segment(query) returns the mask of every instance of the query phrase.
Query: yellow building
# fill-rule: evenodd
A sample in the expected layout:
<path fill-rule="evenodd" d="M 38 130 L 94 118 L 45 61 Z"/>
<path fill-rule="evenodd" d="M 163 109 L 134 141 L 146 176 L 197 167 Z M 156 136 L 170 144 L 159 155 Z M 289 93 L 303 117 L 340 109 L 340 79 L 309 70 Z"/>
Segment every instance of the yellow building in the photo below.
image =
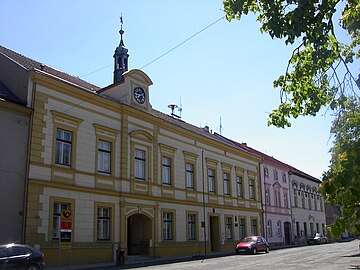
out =
<path fill-rule="evenodd" d="M 66 265 L 70 257 L 72 265 L 99 263 L 116 263 L 118 251 L 122 249 L 125 260 L 133 255 L 160 257 L 185 255 L 200 256 L 214 252 L 232 251 L 239 239 L 249 234 L 262 234 L 263 229 L 259 167 L 261 158 L 242 149 L 205 129 L 194 126 L 172 115 L 168 115 L 153 109 L 149 101 L 151 80 L 142 70 L 127 70 L 128 55 L 122 41 L 115 52 L 114 84 L 101 89 L 77 78 L 39 63 L 1 46 L 1 56 L 7 56 L 2 68 L 6 68 L 6 61 L 16 64 L 28 73 L 29 85 L 28 89 L 32 108 L 26 219 L 24 238 L 27 244 L 38 247 L 44 252 L 47 265 Z M 63 210 L 71 210 L 71 220 L 64 220 L 62 216 Z M 71 234 L 68 226 L 71 221 Z"/>

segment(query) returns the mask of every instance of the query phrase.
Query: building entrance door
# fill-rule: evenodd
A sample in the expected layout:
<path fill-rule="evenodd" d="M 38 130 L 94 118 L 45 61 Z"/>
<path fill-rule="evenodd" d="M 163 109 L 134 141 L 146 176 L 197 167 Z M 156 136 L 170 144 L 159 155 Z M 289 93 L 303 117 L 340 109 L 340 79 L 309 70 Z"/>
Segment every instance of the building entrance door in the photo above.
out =
<path fill-rule="evenodd" d="M 213 252 L 220 251 L 220 240 L 219 221 L 219 217 L 217 216 L 210 216 L 210 223 L 209 221 L 210 227 L 210 235 L 211 251 Z"/>
<path fill-rule="evenodd" d="M 290 236 L 291 238 L 291 226 L 290 222 L 285 222 L 284 225 L 284 229 L 285 241 L 285 245 L 289 245 L 291 241 Z"/>
<path fill-rule="evenodd" d="M 151 219 L 144 215 L 140 214 L 136 214 L 129 217 L 127 221 L 127 239 L 128 255 L 149 255 L 150 241 L 152 238 L 152 224 Z"/>

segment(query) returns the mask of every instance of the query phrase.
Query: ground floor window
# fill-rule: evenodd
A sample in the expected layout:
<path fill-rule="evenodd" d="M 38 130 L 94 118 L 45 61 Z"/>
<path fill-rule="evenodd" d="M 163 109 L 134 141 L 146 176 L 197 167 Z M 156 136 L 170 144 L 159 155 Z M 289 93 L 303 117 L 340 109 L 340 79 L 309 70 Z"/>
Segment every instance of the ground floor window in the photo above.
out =
<path fill-rule="evenodd" d="M 188 226 L 188 240 L 195 240 L 196 238 L 196 215 L 194 214 L 188 214 L 188 220 L 187 218 Z"/>
<path fill-rule="evenodd" d="M 245 218 L 240 218 L 239 221 L 240 237 L 240 239 L 242 239 L 246 237 L 246 229 Z"/>
<path fill-rule="evenodd" d="M 173 238 L 173 227 L 172 229 L 173 223 L 173 213 L 169 212 L 164 212 L 163 215 L 163 239 L 166 240 L 172 240 Z"/>
<path fill-rule="evenodd" d="M 98 207 L 97 212 L 97 240 L 110 240 L 110 217 L 111 209 L 108 207 Z"/>
<path fill-rule="evenodd" d="M 277 236 L 280 237 L 282 236 L 282 230 L 281 221 L 277 221 Z"/>
<path fill-rule="evenodd" d="M 252 219 L 251 222 L 251 231 L 252 235 L 258 235 L 257 223 L 257 219 Z"/>
<path fill-rule="evenodd" d="M 268 220 L 267 223 L 267 236 L 270 237 L 272 236 L 272 224 L 271 220 Z"/>
<path fill-rule="evenodd" d="M 60 231 L 61 215 L 62 211 L 66 210 L 70 210 L 70 205 L 69 203 L 55 202 L 54 201 L 53 210 L 53 215 L 52 234 L 52 239 L 54 240 L 58 240 L 60 236 Z"/>
<path fill-rule="evenodd" d="M 232 239 L 232 217 L 227 217 L 225 218 L 226 226 L 226 239 Z"/>

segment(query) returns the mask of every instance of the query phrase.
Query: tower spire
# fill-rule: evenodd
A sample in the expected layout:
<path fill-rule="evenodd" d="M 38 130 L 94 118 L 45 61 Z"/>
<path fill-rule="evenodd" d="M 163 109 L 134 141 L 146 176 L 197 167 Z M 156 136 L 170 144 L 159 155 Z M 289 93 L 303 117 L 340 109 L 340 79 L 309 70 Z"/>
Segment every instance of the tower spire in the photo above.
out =
<path fill-rule="evenodd" d="M 115 49 L 114 58 L 114 83 L 121 82 L 123 79 L 123 73 L 128 70 L 128 58 L 129 56 L 128 51 L 125 47 L 123 39 L 124 30 L 123 29 L 123 19 L 122 14 L 120 18 L 121 28 L 119 32 L 120 34 L 120 41 L 119 46 Z"/>

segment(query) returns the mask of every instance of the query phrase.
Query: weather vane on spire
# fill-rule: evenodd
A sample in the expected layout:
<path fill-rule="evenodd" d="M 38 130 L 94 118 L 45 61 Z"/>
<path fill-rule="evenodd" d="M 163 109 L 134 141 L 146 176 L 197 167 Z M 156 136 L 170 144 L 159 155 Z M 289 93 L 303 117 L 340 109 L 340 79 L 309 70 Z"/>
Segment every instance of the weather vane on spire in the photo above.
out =
<path fill-rule="evenodd" d="M 123 29 L 123 21 L 122 12 L 120 18 L 121 28 L 119 32 L 121 36 L 120 45 L 124 46 L 123 37 L 124 32 Z"/>

